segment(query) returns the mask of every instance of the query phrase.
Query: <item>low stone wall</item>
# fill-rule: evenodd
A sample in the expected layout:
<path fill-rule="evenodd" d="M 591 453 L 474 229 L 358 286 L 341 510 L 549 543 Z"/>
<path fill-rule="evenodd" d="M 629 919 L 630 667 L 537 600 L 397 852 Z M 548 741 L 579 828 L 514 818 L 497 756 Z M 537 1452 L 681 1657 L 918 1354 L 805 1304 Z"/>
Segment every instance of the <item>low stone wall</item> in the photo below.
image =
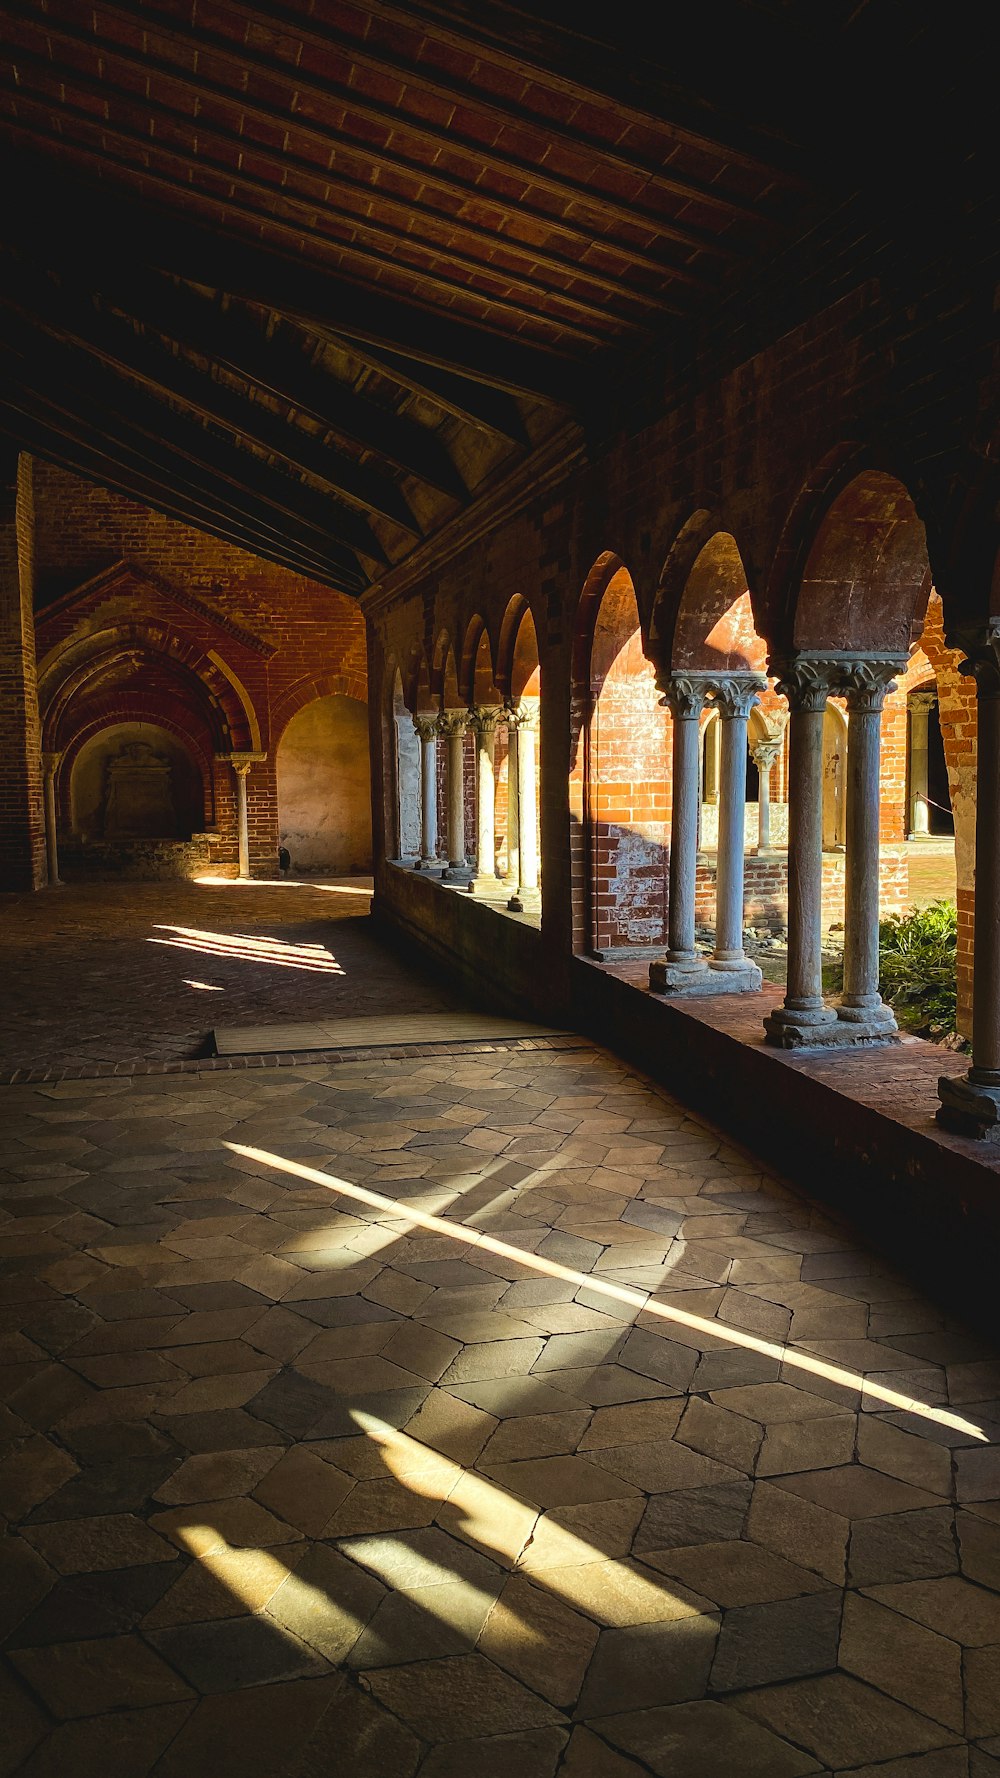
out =
<path fill-rule="evenodd" d="M 787 852 L 760 855 L 748 853 L 745 859 L 745 904 L 744 921 L 746 928 L 766 928 L 775 933 L 787 925 L 788 887 Z M 908 858 L 902 845 L 882 845 L 879 869 L 881 916 L 902 912 L 910 905 Z M 823 856 L 822 922 L 824 932 L 843 928 L 845 897 L 845 854 L 829 852 Z M 715 926 L 716 860 L 712 852 L 700 855 L 696 883 L 696 917 L 699 925 Z"/>
<path fill-rule="evenodd" d="M 701 847 L 706 850 L 715 850 L 718 840 L 718 804 L 705 803 L 701 805 L 700 828 Z M 770 808 L 771 846 L 786 847 L 788 832 L 788 807 L 786 803 L 772 801 Z M 755 848 L 758 842 L 759 824 L 759 803 L 749 801 L 745 806 L 745 844 L 747 849 Z"/>
<path fill-rule="evenodd" d="M 209 836 L 197 835 L 186 841 L 176 840 L 97 841 L 93 842 L 61 841 L 59 855 L 60 874 L 68 880 L 109 879 L 141 881 L 190 880 L 206 873 L 211 867 Z"/>

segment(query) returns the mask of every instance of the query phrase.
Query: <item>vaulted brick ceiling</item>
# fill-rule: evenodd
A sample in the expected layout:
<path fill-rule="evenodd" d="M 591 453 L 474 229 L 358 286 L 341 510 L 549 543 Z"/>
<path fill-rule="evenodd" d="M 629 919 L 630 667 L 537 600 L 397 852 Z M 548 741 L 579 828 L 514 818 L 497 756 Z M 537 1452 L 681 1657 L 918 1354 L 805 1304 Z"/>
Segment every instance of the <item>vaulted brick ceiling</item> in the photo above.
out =
<path fill-rule="evenodd" d="M 783 6 L 709 0 L 661 40 L 639 41 L 606 8 L 532 9 L 413 0 L 298 0 L 280 6 L 223 0 L 26 0 L 1 7 L 0 138 L 6 145 L 0 305 L 0 430 L 31 450 L 341 589 L 360 593 L 551 437 L 589 424 L 629 369 L 647 361 L 842 197 L 854 176 L 849 153 L 831 154 L 814 108 L 781 59 L 814 49 L 842 56 L 848 5 L 817 5 L 807 40 Z"/>

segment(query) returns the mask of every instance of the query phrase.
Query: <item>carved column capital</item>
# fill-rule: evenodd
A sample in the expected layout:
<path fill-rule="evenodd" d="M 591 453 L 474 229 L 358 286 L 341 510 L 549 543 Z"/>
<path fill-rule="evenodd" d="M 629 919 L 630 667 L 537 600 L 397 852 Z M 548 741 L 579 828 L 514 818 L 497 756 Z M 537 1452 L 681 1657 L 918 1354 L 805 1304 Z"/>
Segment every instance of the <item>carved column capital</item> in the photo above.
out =
<path fill-rule="evenodd" d="M 256 752 L 233 752 L 215 755 L 222 763 L 228 763 L 239 777 L 246 777 L 253 765 L 266 762 L 267 752 L 260 751 Z"/>
<path fill-rule="evenodd" d="M 414 729 L 419 739 L 423 743 L 429 742 L 435 739 L 439 732 L 439 718 L 435 715 L 415 715 L 412 720 Z"/>
<path fill-rule="evenodd" d="M 750 753 L 759 771 L 769 774 L 781 751 L 783 743 L 781 738 L 769 738 L 754 742 L 751 746 Z"/>
<path fill-rule="evenodd" d="M 766 678 L 757 674 L 728 674 L 716 680 L 711 687 L 712 700 L 722 720 L 746 719 L 759 700 L 759 692 L 766 688 Z"/>
<path fill-rule="evenodd" d="M 538 709 L 534 706 L 521 704 L 506 706 L 501 714 L 503 720 L 509 728 L 520 730 L 537 728 L 538 718 Z"/>
<path fill-rule="evenodd" d="M 46 777 L 55 775 L 63 757 L 63 751 L 42 751 L 41 760 L 44 774 Z"/>
<path fill-rule="evenodd" d="M 938 696 L 936 690 L 926 689 L 921 689 L 910 693 L 908 703 L 911 710 L 928 711 L 936 706 L 938 702 Z"/>
<path fill-rule="evenodd" d="M 836 677 L 836 664 L 827 657 L 799 655 L 774 664 L 777 691 L 786 698 L 791 712 L 819 712 L 824 710 Z"/>
<path fill-rule="evenodd" d="M 906 662 L 898 657 L 868 657 L 844 662 L 838 688 L 845 696 L 849 713 L 878 714 L 883 708 L 886 694 L 897 689 L 895 675 L 905 670 Z"/>
<path fill-rule="evenodd" d="M 700 718 L 708 696 L 715 683 L 713 675 L 681 672 L 669 674 L 658 681 L 658 689 L 662 692 L 661 705 L 669 709 L 675 720 L 696 720 Z"/>
<path fill-rule="evenodd" d="M 468 714 L 469 724 L 476 733 L 485 737 L 493 735 L 506 714 L 499 705 L 486 705 L 484 706 L 471 706 Z"/>
<path fill-rule="evenodd" d="M 446 740 L 463 736 L 469 724 L 469 716 L 466 710 L 449 710 L 443 712 L 438 719 L 438 733 Z"/>

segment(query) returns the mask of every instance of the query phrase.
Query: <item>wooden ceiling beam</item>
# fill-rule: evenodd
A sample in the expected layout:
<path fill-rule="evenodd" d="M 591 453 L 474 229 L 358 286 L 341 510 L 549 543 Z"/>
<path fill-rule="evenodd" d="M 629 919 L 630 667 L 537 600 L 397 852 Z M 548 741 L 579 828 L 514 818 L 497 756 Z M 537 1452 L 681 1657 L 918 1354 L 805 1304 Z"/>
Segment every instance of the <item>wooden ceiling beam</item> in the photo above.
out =
<path fill-rule="evenodd" d="M 318 24 L 315 12 L 302 19 L 282 8 L 239 0 L 238 16 L 271 32 L 285 34 L 322 50 L 334 50 L 375 75 L 387 75 L 457 108 L 475 110 L 493 120 L 499 129 L 513 125 L 543 132 L 550 142 L 578 154 L 598 154 L 602 165 L 629 176 L 638 175 L 674 197 L 722 210 L 737 217 L 774 227 L 777 220 L 758 204 L 715 183 L 682 173 L 632 152 L 531 111 L 512 100 L 501 100 L 490 91 L 447 76 L 430 61 L 410 62 L 381 43 L 373 49 L 370 39 L 360 39 L 328 23 Z M 379 16 L 393 15 L 403 27 L 414 28 L 404 9 L 379 6 Z M 645 128 L 665 127 L 663 118 L 651 114 L 645 118 Z M 726 148 L 714 144 L 717 157 L 725 164 Z M 582 96 L 589 105 L 599 102 L 595 93 Z M 405 128 L 409 113 L 400 113 L 400 125 Z M 526 85 L 538 77 L 525 70 Z M 698 152 L 704 156 L 709 145 L 702 143 Z M 606 110 L 615 110 L 605 99 Z"/>
<path fill-rule="evenodd" d="M 435 290 L 450 304 L 459 296 L 538 327 L 543 325 L 570 334 L 588 346 L 608 344 L 608 337 L 567 318 L 549 314 L 514 299 L 484 292 L 404 259 L 398 260 L 350 238 L 351 231 L 381 235 L 378 226 L 323 207 L 322 203 L 298 196 L 289 189 L 219 165 L 201 156 L 194 160 L 180 151 L 156 144 L 156 168 L 141 166 L 141 176 L 187 198 L 199 190 L 188 178 L 193 171 L 224 180 L 239 189 L 240 199 L 224 199 L 226 211 L 239 212 L 258 228 L 262 225 L 290 233 L 297 242 L 305 231 L 318 246 L 331 248 L 362 266 L 362 272 L 382 273 L 388 266 Z M 99 158 L 103 165 L 117 165 L 133 175 L 137 169 L 132 149 L 139 147 L 146 157 L 150 146 L 146 137 L 95 118 L 87 108 L 60 101 L 60 118 L 68 118 L 99 135 L 102 146 L 97 150 L 49 128 L 21 123 L 30 135 Z M 18 103 L 41 109 L 47 124 L 51 121 L 51 103 L 22 93 Z M 247 202 L 247 193 L 254 193 L 279 206 L 276 211 Z M 114 154 L 103 145 L 111 139 L 122 143 L 122 152 Z M 471 262 L 478 274 L 498 275 L 481 262 Z M 165 172 L 163 162 L 179 163 L 176 176 Z M 298 222 L 281 215 L 282 211 L 299 213 Z M 211 192 L 200 192 L 203 199 L 212 200 Z M 397 246 L 401 238 L 392 234 L 392 245 Z M 347 238 L 334 231 L 346 228 Z M 446 251 L 440 257 L 456 259 Z"/>
<path fill-rule="evenodd" d="M 0 237 L 22 244 L 35 260 L 45 263 L 47 239 L 72 241 L 83 265 L 99 264 L 103 251 L 120 252 L 126 244 L 136 261 L 274 309 L 329 335 L 364 342 L 447 369 L 462 378 L 572 409 L 578 388 L 577 362 L 335 275 L 300 256 L 280 253 L 137 199 L 100 191 L 72 176 L 60 176 L 51 158 L 45 164 L 51 171 L 27 165 L 23 150 L 9 157 L 5 204 L 0 217 Z M 65 153 L 66 139 L 56 138 L 52 145 Z M 107 158 L 94 151 L 90 157 L 105 166 Z M 142 169 L 139 176 L 157 182 Z"/>
<path fill-rule="evenodd" d="M 102 427 L 182 489 L 196 495 L 207 492 L 221 511 L 229 502 L 242 513 L 250 502 L 262 529 L 270 528 L 278 538 L 290 539 L 363 579 L 356 553 L 359 549 L 378 564 L 386 559 L 380 543 L 362 519 L 277 472 L 155 400 L 113 379 L 98 367 L 84 363 L 79 354 L 8 320 L 0 344 L 0 360 L 8 379 L 68 416 L 100 415 Z"/>
<path fill-rule="evenodd" d="M 134 29 L 160 30 L 197 52 L 226 61 L 237 60 L 241 76 L 256 73 L 270 86 L 280 79 L 321 106 L 320 116 L 334 104 L 392 133 L 404 132 L 433 155 L 461 153 L 497 172 L 502 177 L 542 191 L 563 204 L 582 207 L 600 219 L 611 219 L 630 228 L 641 228 L 687 247 L 727 259 L 743 257 L 743 250 L 717 234 L 684 223 L 549 171 L 535 163 L 400 113 L 390 104 L 375 101 L 352 87 L 311 78 L 293 67 L 284 72 L 273 62 L 220 35 L 144 4 L 139 13 L 117 0 L 102 0 L 101 14 L 121 19 Z M 248 90 L 226 87 L 199 74 L 189 75 L 179 62 L 162 61 L 144 52 L 130 51 L 124 44 L 74 29 L 22 5 L 19 16 L 36 25 L 49 40 L 81 43 L 110 61 L 118 58 L 188 89 L 203 100 L 208 96 L 239 107 L 240 111 L 287 130 L 300 128 L 300 114 L 261 104 Z M 335 150 L 343 145 L 343 134 L 335 129 L 320 129 L 314 119 L 308 123 L 309 134 L 321 136 Z M 467 196 L 491 201 L 491 194 L 474 179 L 463 183 Z M 595 155 L 602 152 L 601 144 L 594 144 Z"/>
<path fill-rule="evenodd" d="M 198 417 L 244 437 L 277 456 L 291 468 L 318 479 L 333 494 L 367 513 L 374 512 L 418 538 L 422 531 L 396 483 L 391 478 L 328 449 L 292 423 L 282 420 L 253 400 L 221 384 L 173 354 L 143 343 L 133 329 L 81 302 L 67 303 L 49 282 L 37 278 L 17 288 L 8 283 L 0 289 L 0 309 L 16 314 L 22 323 L 40 326 L 60 343 L 78 346 L 116 375 L 126 375 L 157 396 L 177 400 Z"/>
<path fill-rule="evenodd" d="M 46 421 L 30 398 L 10 392 L 0 379 L 0 432 L 12 443 L 91 482 L 145 505 L 186 526 L 200 529 L 257 556 L 356 598 L 362 589 L 325 561 L 259 532 L 249 513 L 242 522 L 221 515 L 206 503 L 181 500 L 139 464 L 117 448 L 112 440 L 102 438 L 100 450 L 81 441 L 71 423 Z"/>
<path fill-rule="evenodd" d="M 377 196 L 379 217 L 347 210 L 343 214 L 344 222 L 377 240 L 412 251 L 415 245 L 431 257 L 479 276 L 486 274 L 530 291 L 589 321 L 608 318 L 608 307 L 596 292 L 610 295 L 649 316 L 664 311 L 688 314 L 689 308 L 648 292 L 635 290 L 570 257 L 551 254 L 463 218 L 421 202 L 398 197 L 361 174 L 351 175 L 338 166 L 324 168 L 287 150 L 253 144 L 253 160 L 275 168 L 280 178 L 276 186 L 239 172 L 239 183 L 316 215 L 318 201 L 291 191 L 285 183 L 290 170 L 333 191 L 361 196 L 368 207 Z M 153 145 L 157 154 L 191 163 L 191 157 L 109 117 L 107 83 L 46 57 L 19 49 L 16 54 L 18 106 L 28 103 L 51 112 L 51 97 L 26 90 L 22 74 L 33 68 L 47 80 L 58 79 L 64 89 L 84 91 L 104 101 L 104 116 L 60 98 L 58 111 L 139 148 L 145 158 Z M 220 163 L 205 160 L 201 144 L 216 143 L 231 155 L 246 156 L 248 139 L 237 131 L 144 96 L 143 107 L 151 123 L 163 122 L 171 131 L 188 130 L 198 138 L 198 163 L 228 179 L 236 178 L 231 158 Z M 536 277 L 528 270 L 513 271 L 492 261 L 499 240 L 508 253 L 521 253 L 526 263 L 594 287 L 595 295 L 585 298 Z M 488 257 L 480 258 L 412 228 L 415 216 L 433 228 L 481 242 Z M 680 265 L 659 264 L 662 276 L 699 290 L 713 287 L 713 278 Z M 393 164 L 361 145 L 352 150 L 342 139 L 339 154 L 353 155 L 369 167 Z M 642 327 L 644 319 L 616 313 L 621 324 Z M 424 171 L 414 168 L 413 176 L 428 184 Z M 523 310 L 537 320 L 537 311 Z M 139 54 L 128 58 L 140 64 Z"/>

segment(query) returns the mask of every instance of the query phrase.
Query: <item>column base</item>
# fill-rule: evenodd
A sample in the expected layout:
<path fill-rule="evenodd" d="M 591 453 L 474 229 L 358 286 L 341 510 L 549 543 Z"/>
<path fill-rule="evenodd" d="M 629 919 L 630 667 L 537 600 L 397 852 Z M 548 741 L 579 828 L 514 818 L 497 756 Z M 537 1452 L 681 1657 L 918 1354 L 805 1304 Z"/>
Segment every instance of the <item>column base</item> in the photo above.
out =
<path fill-rule="evenodd" d="M 836 1010 L 829 1007 L 801 1010 L 782 1007 L 764 1018 L 765 1042 L 786 1049 L 819 1048 L 849 1048 L 896 1042 L 899 1035 L 893 1018 L 890 1025 L 880 1020 L 859 1021 L 840 1019 Z"/>
<path fill-rule="evenodd" d="M 758 992 L 763 984 L 761 970 L 747 959 L 745 968 L 726 967 L 718 969 L 700 959 L 692 962 L 672 962 L 666 958 L 658 958 L 649 967 L 649 989 L 655 993 L 688 997 Z"/>
<path fill-rule="evenodd" d="M 449 863 L 443 871 L 441 877 L 442 882 L 460 885 L 467 888 L 473 874 L 467 866 Z"/>
<path fill-rule="evenodd" d="M 470 892 L 482 896 L 492 896 L 508 892 L 500 879 L 494 875 L 486 873 L 475 873 L 470 879 L 468 886 Z"/>
<path fill-rule="evenodd" d="M 980 1085 L 966 1076 L 957 1078 L 939 1077 L 938 1088 L 941 1103 L 936 1114 L 936 1120 L 941 1127 L 953 1133 L 996 1144 L 1000 1142 L 1000 1086 Z"/>
<path fill-rule="evenodd" d="M 892 1010 L 880 1000 L 868 1007 L 856 1006 L 841 1002 L 836 1007 L 837 1019 L 850 1027 L 863 1027 L 867 1030 L 880 1031 L 889 1036 L 899 1030 Z"/>

